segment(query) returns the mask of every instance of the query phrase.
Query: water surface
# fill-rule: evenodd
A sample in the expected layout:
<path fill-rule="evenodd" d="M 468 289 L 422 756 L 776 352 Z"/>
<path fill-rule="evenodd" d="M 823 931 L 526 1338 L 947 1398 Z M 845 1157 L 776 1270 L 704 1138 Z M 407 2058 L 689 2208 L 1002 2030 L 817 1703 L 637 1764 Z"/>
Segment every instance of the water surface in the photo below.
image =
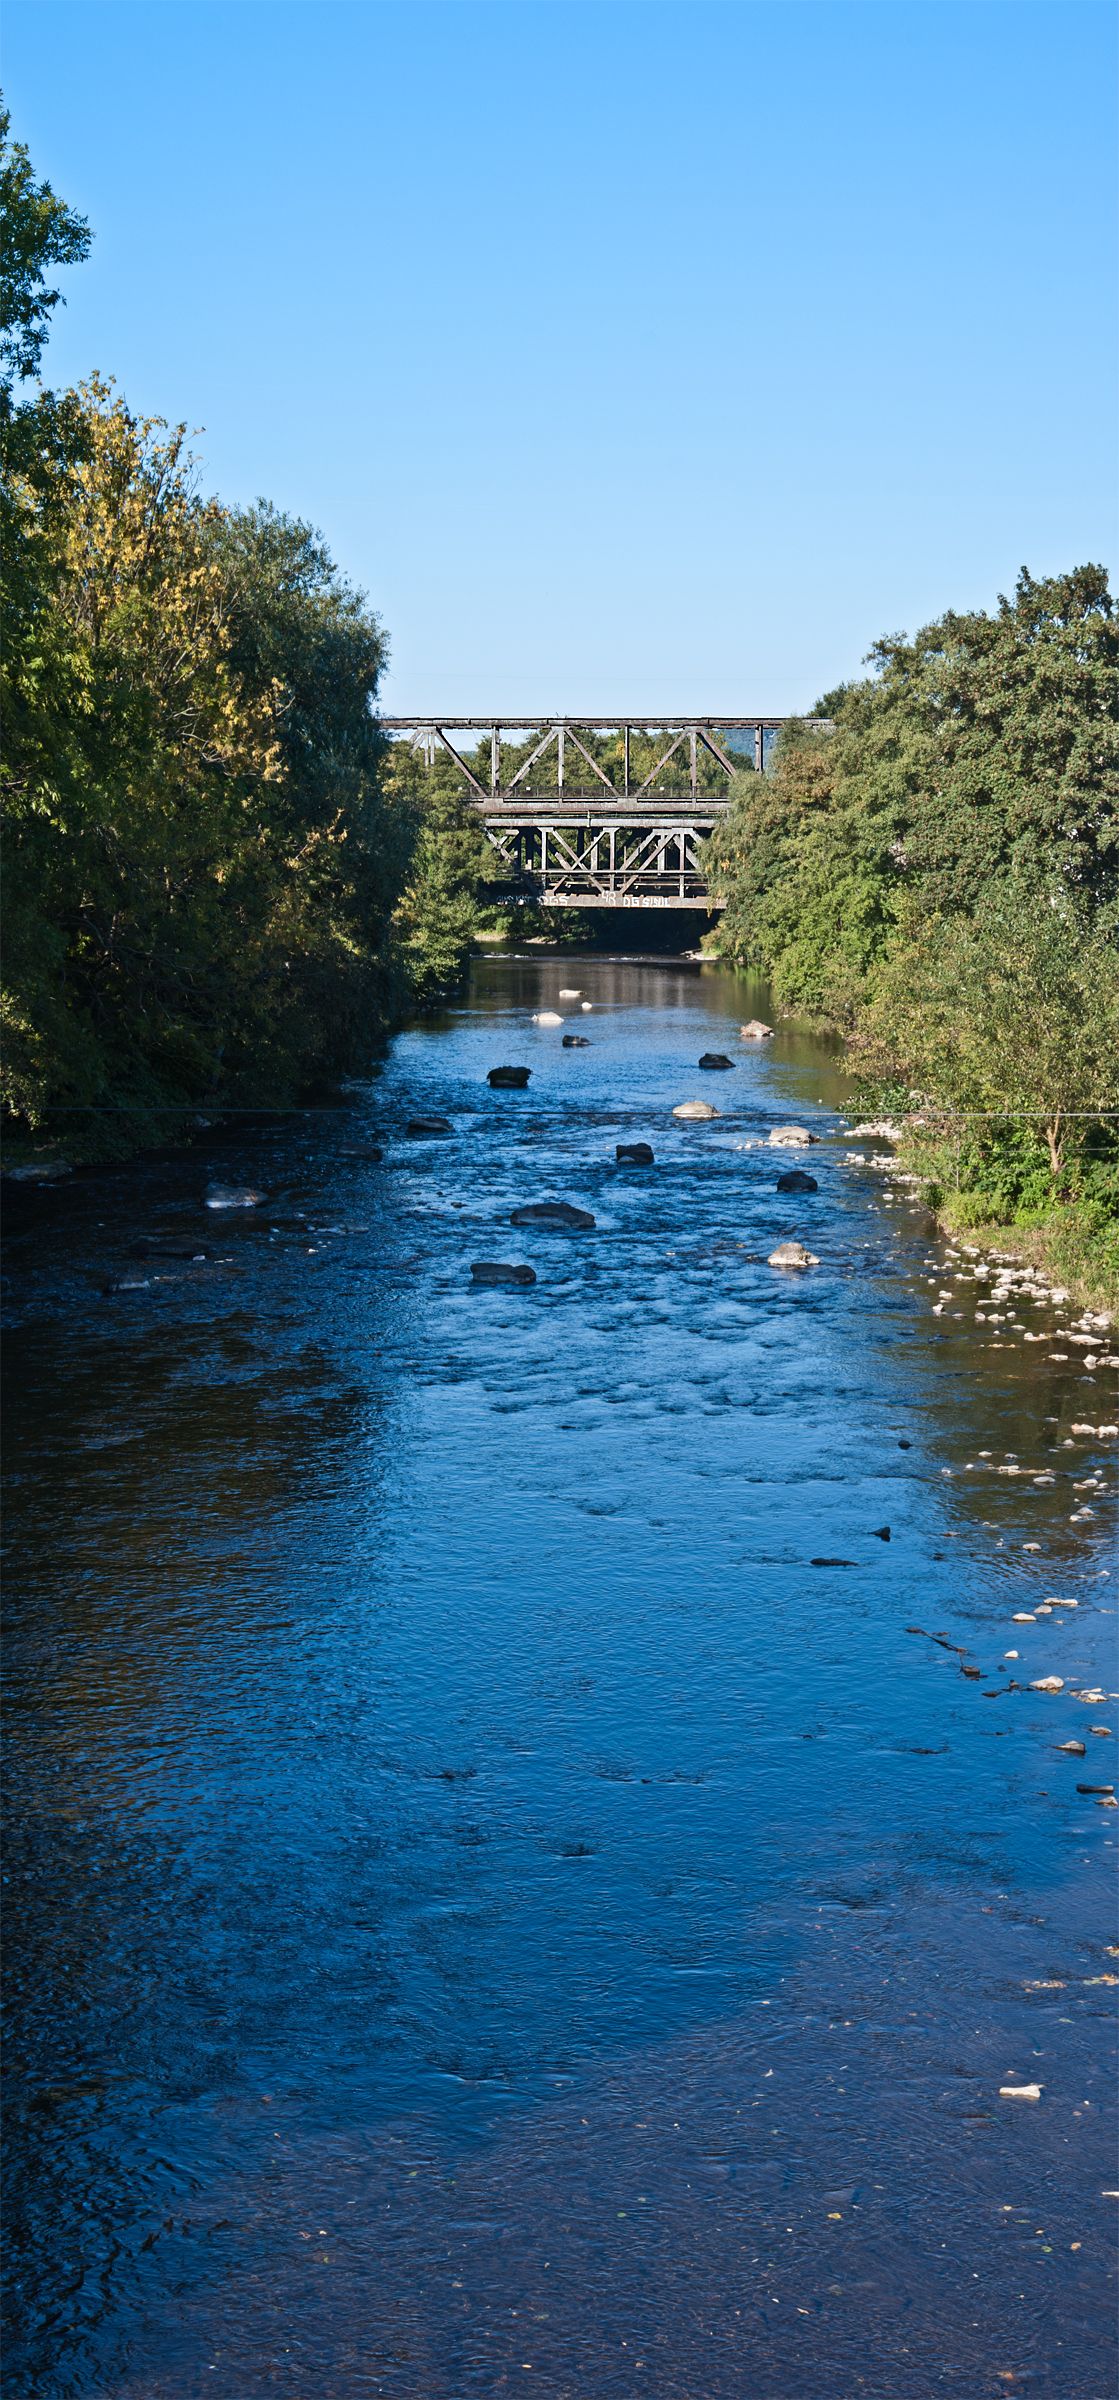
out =
<path fill-rule="evenodd" d="M 985 1326 L 922 1213 L 845 1156 L 844 1085 L 827 1046 L 787 1031 L 758 1051 L 736 1038 L 764 998 L 721 970 L 539 955 L 479 964 L 467 1007 L 408 1032 L 350 1106 L 227 1133 L 187 1158 L 78 1177 L 13 1209 L 8 1333 L 8 2390 L 140 2400 L 292 2393 L 450 2400 L 524 2385 L 555 2396 L 649 2392 L 658 2400 L 920 2400 L 933 2391 L 1109 2400 L 1115 2372 L 1105 2274 L 1114 2218 L 1109 2102 L 1114 1818 L 1075 1783 L 1109 1781 L 1117 1703 L 1080 1705 L 1075 1684 L 1115 1690 L 1113 1554 L 1106 1494 L 1074 1492 L 1115 1450 L 1070 1426 L 1118 1413 L 1049 1308 L 1029 1313 L 1052 1343 Z M 815 1130 L 816 1196 L 777 1195 L 784 1158 L 748 1145 L 790 1118 Z M 510 1210 L 552 1196 L 593 1211 L 593 1235 L 512 1229 Z M 471 1260 L 529 1260 L 531 1290 L 471 1289 Z M 821 1258 L 802 1278 L 763 1263 L 790 1233 Z M 254 1210 L 207 1211 L 211 1179 L 261 1190 Z M 530 1063 L 528 1092 L 490 1092 L 489 1066 Z M 687 1127 L 670 1110 L 690 1096 L 714 1101 L 717 1122 Z M 450 1139 L 406 1137 L 421 1110 L 451 1117 Z M 654 1169 L 618 1168 L 618 1140 L 653 1144 Z M 589 1048 L 530 1020 L 558 1005 Z M 733 1074 L 698 1073 L 704 1049 L 730 1051 Z M 1051 1593 L 1079 1607 L 1014 1625 Z M 1000 2085 L 1030 2081 L 1039 2103 L 999 2100 Z M 1007 1689 L 1056 1671 L 1062 1694 Z M 1056 1468 L 1048 1488 L 998 1467 Z"/>

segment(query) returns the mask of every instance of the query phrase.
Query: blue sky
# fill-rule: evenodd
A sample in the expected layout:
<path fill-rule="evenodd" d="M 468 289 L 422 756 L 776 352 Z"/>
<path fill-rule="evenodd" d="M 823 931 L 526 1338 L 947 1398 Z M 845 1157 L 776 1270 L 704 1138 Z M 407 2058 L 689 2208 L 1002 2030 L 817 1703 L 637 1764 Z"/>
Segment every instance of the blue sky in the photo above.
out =
<path fill-rule="evenodd" d="M 91 262 L 69 274 L 46 369 L 56 384 L 111 371 L 136 409 L 190 422 L 208 487 L 241 502 L 261 493 L 316 523 L 385 619 L 392 640 L 389 710 L 792 710 L 855 670 L 876 635 L 923 623 L 947 606 L 991 605 L 1026 561 L 1036 574 L 1116 554 L 1116 17 L 1109 0 L 512 0 L 7 0 L 3 74 L 18 137 L 96 233 Z"/>

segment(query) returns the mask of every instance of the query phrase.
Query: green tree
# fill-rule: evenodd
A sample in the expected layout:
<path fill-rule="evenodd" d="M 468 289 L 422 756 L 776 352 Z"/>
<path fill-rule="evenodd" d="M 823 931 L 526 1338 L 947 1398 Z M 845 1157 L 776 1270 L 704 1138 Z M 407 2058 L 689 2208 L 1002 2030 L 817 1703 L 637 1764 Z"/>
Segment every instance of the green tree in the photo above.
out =
<path fill-rule="evenodd" d="M 429 1004 L 458 988 L 480 921 L 480 889 L 493 871 L 493 858 L 467 787 L 446 753 L 429 767 L 408 744 L 394 743 L 386 767 L 386 787 L 399 806 L 408 811 L 415 829 L 415 845 L 407 882 L 396 913 L 395 927 L 412 996 L 422 1004 Z"/>
<path fill-rule="evenodd" d="M 63 296 L 59 289 L 48 287 L 47 271 L 82 261 L 88 255 L 90 236 L 87 223 L 56 196 L 48 182 L 37 183 L 25 147 L 11 140 L 10 112 L 0 98 L 0 392 L 7 407 L 14 381 L 37 377 L 51 312 Z"/>
<path fill-rule="evenodd" d="M 920 1106 L 967 1120 L 979 1139 L 987 1125 L 1005 1135 L 1004 1120 L 1019 1119 L 1033 1140 L 1043 1144 L 1055 1189 L 1096 1140 L 1107 1111 L 1119 1110 L 1119 958 L 1112 940 L 1080 896 L 1053 882 L 1047 888 L 1012 877 L 993 886 L 973 915 L 906 915 L 891 940 L 853 1044 L 855 1058 L 867 1071 L 903 1076 Z"/>

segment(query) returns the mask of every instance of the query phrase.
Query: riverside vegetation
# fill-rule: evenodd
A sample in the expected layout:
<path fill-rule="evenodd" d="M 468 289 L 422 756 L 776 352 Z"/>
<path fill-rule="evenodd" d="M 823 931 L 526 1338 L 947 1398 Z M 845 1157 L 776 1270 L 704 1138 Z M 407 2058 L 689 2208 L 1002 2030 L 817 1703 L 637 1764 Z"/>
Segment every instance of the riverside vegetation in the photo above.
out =
<path fill-rule="evenodd" d="M 311 528 L 265 504 L 232 510 L 201 494 L 183 428 L 138 416 L 104 378 L 55 394 L 38 381 L 58 268 L 86 257 L 89 229 L 33 172 L 0 117 L 0 195 L 4 232 L 0 404 L 4 473 L 4 1107 L 10 1131 L 78 1159 L 109 1157 L 186 1132 L 199 1109 L 283 1105 L 362 1063 L 402 1008 L 453 983 L 470 945 L 482 847 L 462 802 L 439 793 L 428 810 L 414 776 L 390 755 L 373 710 L 388 651 L 383 629 Z"/>
<path fill-rule="evenodd" d="M 725 907 L 717 937 L 719 953 L 767 973 L 779 1006 L 841 1032 L 861 1103 L 904 1117 L 900 1164 L 917 1176 L 944 1223 L 1023 1248 L 1089 1296 L 1119 1300 L 1119 629 L 1104 570 L 1092 565 L 1040 582 L 1025 572 L 995 613 L 948 614 L 915 637 L 885 639 L 871 655 L 871 675 L 825 696 L 816 713 L 782 735 L 771 774 L 738 776 L 731 809 L 708 845 L 708 874 Z"/>

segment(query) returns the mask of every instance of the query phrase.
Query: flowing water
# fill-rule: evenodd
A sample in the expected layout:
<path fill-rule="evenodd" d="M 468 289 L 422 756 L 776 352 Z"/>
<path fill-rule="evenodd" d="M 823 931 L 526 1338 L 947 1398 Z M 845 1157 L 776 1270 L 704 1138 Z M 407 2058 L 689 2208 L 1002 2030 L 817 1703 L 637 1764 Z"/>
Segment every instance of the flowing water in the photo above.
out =
<path fill-rule="evenodd" d="M 1118 1413 L 1050 1304 L 994 1329 L 918 1208 L 845 1154 L 844 1087 L 827 1046 L 786 1031 L 756 1050 L 737 1035 L 765 998 L 718 969 L 540 954 L 479 964 L 467 1006 L 408 1032 L 350 1106 L 224 1134 L 185 1158 L 79 1176 L 14 1208 L 8 1299 L 8 2385 L 10 2399 L 195 2400 L 196 2395 L 456 2400 L 519 2388 L 573 2400 L 923 2400 L 927 2393 L 1111 2400 L 1114 2358 L 1105 2281 L 1115 2213 L 1109 2077 L 1115 1815 L 1076 1783 L 1113 1781 L 1116 1667 L 1113 1535 L 1101 1484 L 1116 1445 L 1070 1428 Z M 812 1128 L 815 1196 L 775 1192 L 794 1155 L 747 1146 L 790 1118 Z M 594 1212 L 593 1233 L 511 1228 L 516 1204 L 558 1196 Z M 531 1289 L 472 1289 L 476 1259 L 531 1262 Z M 764 1263 L 781 1236 L 804 1238 L 821 1263 L 797 1276 Z M 210 1179 L 256 1187 L 256 1208 L 207 1210 Z M 531 1012 L 557 1005 L 590 1045 L 568 1050 Z M 489 1066 L 525 1062 L 528 1091 L 490 1091 Z M 420 1110 L 449 1116 L 450 1138 L 408 1138 Z M 642 1138 L 656 1165 L 617 1166 L 615 1143 Z M 672 1105 L 711 1099 L 718 1120 L 688 1126 Z M 697 1073 L 705 1049 L 730 1052 L 733 1074 Z"/>

